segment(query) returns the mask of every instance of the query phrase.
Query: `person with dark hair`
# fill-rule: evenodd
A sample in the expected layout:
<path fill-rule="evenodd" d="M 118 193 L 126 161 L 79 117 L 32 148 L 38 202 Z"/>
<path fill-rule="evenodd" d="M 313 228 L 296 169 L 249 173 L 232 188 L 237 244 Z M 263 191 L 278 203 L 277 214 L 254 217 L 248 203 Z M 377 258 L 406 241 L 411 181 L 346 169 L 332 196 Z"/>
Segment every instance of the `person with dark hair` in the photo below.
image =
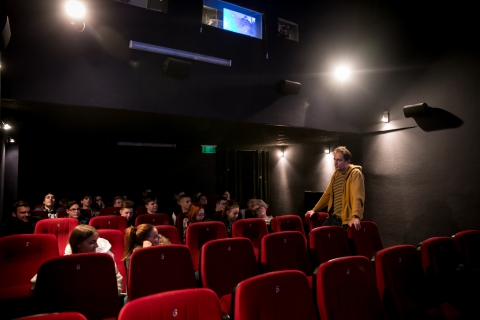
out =
<path fill-rule="evenodd" d="M 232 200 L 230 196 L 230 194 L 228 190 L 224 191 L 222 195 L 227 201 Z"/>
<path fill-rule="evenodd" d="M 90 219 L 82 210 L 79 205 L 77 201 L 70 201 L 67 206 L 67 217 L 77 219 L 80 225 L 81 224 L 88 224 Z"/>
<path fill-rule="evenodd" d="M 124 201 L 122 196 L 116 196 L 113 200 L 113 207 L 121 207 L 123 202 Z"/>
<path fill-rule="evenodd" d="M 157 199 L 153 197 L 148 197 L 144 199 L 145 206 L 148 214 L 154 214 L 157 212 L 158 208 L 158 206 Z"/>
<path fill-rule="evenodd" d="M 44 198 L 43 204 L 42 206 L 35 209 L 33 210 L 38 211 L 44 211 L 48 213 L 48 218 L 56 218 L 57 216 L 57 212 L 63 209 L 61 208 L 57 208 L 55 204 L 56 204 L 56 200 L 55 196 L 51 193 L 47 193 Z"/>
<path fill-rule="evenodd" d="M 103 200 L 102 196 L 98 195 L 95 198 L 95 203 L 97 208 L 100 210 L 104 208 L 105 208 L 105 204 Z"/>
<path fill-rule="evenodd" d="M 134 212 L 134 202 L 130 200 L 125 200 L 127 201 L 123 201 L 120 211 L 120 215 L 126 218 L 128 227 L 129 226 L 133 226 L 134 224 L 134 218 L 133 220 Z"/>
<path fill-rule="evenodd" d="M 28 202 L 20 200 L 16 202 L 13 206 L 12 210 L 11 217 L 7 218 L 0 228 L 0 236 L 12 235 L 17 234 L 30 234 L 34 233 L 35 225 L 40 219 L 39 217 L 30 215 L 30 207 Z"/>
<path fill-rule="evenodd" d="M 365 194 L 364 177 L 361 166 L 351 164 L 351 153 L 345 146 L 340 146 L 334 149 L 334 161 L 335 171 L 332 176 L 329 185 L 318 202 L 312 210 L 307 211 L 305 215 L 311 215 L 320 210 L 326 207 L 330 216 L 325 220 L 324 225 L 335 225 L 342 226 L 346 231 L 349 226 L 354 226 L 357 231 L 361 228 L 360 221 L 363 217 L 364 210 Z"/>
<path fill-rule="evenodd" d="M 239 204 L 237 203 L 233 200 L 229 200 L 226 205 L 222 215 L 222 219 L 221 221 L 225 224 L 227 232 L 228 237 L 232 237 L 232 226 L 239 216 Z"/>
<path fill-rule="evenodd" d="M 243 219 L 251 218 L 255 218 L 256 216 L 256 215 L 253 209 L 254 204 L 256 199 L 255 197 L 250 197 L 247 203 L 247 208 L 243 209 L 240 210 L 240 213 Z"/>
<path fill-rule="evenodd" d="M 219 221 L 222 219 L 222 215 L 226 205 L 227 205 L 227 200 L 225 197 L 221 196 L 219 197 L 217 197 L 215 202 L 215 206 L 214 210 L 208 213 L 208 217 L 212 220 L 215 221 Z"/>
<path fill-rule="evenodd" d="M 85 194 L 80 202 L 82 206 L 82 209 L 91 211 L 90 212 L 92 217 L 97 216 L 99 212 L 99 209 L 93 206 L 92 207 L 93 200 L 92 202 L 92 198 L 88 193 L 86 194 Z"/>

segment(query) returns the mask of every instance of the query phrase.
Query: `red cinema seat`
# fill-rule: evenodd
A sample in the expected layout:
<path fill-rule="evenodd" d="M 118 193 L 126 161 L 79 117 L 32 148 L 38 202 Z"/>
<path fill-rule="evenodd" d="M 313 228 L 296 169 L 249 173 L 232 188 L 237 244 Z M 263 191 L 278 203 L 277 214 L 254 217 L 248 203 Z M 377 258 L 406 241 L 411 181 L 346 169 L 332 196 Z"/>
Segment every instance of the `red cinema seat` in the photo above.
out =
<path fill-rule="evenodd" d="M 212 290 L 203 288 L 196 288 L 192 289 L 177 290 L 155 294 L 143 297 L 130 302 L 125 305 L 120 312 L 118 320 L 212 320 L 222 320 L 222 314 L 218 298 Z"/>
<path fill-rule="evenodd" d="M 90 219 L 89 224 L 91 226 L 97 229 L 97 230 L 102 229 L 109 229 L 118 230 L 123 234 L 125 230 L 127 227 L 128 223 L 125 217 L 112 215 L 107 215 L 109 216 L 97 216 Z"/>
<path fill-rule="evenodd" d="M 181 243 L 183 243 L 183 237 L 184 239 L 183 230 L 183 221 L 187 214 L 182 212 L 176 216 L 175 225 L 175 226 L 177 229 Z"/>
<path fill-rule="evenodd" d="M 32 295 L 31 284 L 30 280 L 36 274 L 39 267 L 45 260 L 59 256 L 57 240 L 52 234 L 21 234 L 19 235 L 13 235 L 0 238 L 0 300 L 6 300 L 27 297 Z"/>
<path fill-rule="evenodd" d="M 312 269 L 305 243 L 304 235 L 297 231 L 284 231 L 268 234 L 262 239 L 261 256 L 261 264 L 264 272 L 278 271 L 283 270 L 297 270 L 303 272 L 308 278 L 311 285 Z"/>
<path fill-rule="evenodd" d="M 331 259 L 351 255 L 350 248 L 347 239 L 347 235 L 343 228 L 339 226 L 322 226 L 312 230 L 309 235 L 309 251 L 312 264 L 314 268 L 318 267 L 322 263 Z"/>
<path fill-rule="evenodd" d="M 167 238 L 170 240 L 171 244 L 181 244 L 181 243 L 178 232 L 176 227 L 171 225 L 155 225 L 156 230 L 157 228 L 158 233 Z"/>
<path fill-rule="evenodd" d="M 259 254 L 261 243 L 263 237 L 268 234 L 268 229 L 265 220 L 262 218 L 248 218 L 250 219 L 237 220 L 232 226 L 232 238 L 240 237 L 244 237 L 250 239 L 253 245 L 255 254 L 257 261 L 259 261 Z"/>
<path fill-rule="evenodd" d="M 144 214 L 148 214 L 148 213 L 147 209 L 145 205 L 144 205 L 137 207 L 135 211 L 135 217 L 137 217 Z"/>
<path fill-rule="evenodd" d="M 42 311 L 47 313 L 56 312 L 74 311 L 83 314 L 87 319 L 92 320 L 110 318 L 117 318 L 119 310 L 119 305 L 114 261 L 110 255 L 105 253 L 84 253 L 64 256 L 45 261 L 38 270 L 35 293 Z"/>
<path fill-rule="evenodd" d="M 356 230 L 354 226 L 348 227 L 348 238 L 352 240 L 356 251 L 354 254 L 363 256 L 367 258 L 367 259 L 371 259 L 376 252 L 384 248 L 379 232 L 378 228 L 375 222 L 371 221 L 361 221 L 361 226 L 360 230 Z"/>
<path fill-rule="evenodd" d="M 304 219 L 305 225 L 307 225 L 309 234 L 313 229 L 314 229 L 319 227 L 323 225 L 324 222 L 328 217 L 329 216 L 327 212 L 316 212 L 312 215 L 306 215 Z"/>
<path fill-rule="evenodd" d="M 126 282 L 127 276 L 126 268 L 122 259 L 123 258 L 124 244 L 124 237 L 122 232 L 118 230 L 110 229 L 97 229 L 100 238 L 103 238 L 109 241 L 112 246 L 110 250 L 113 253 L 115 262 L 118 270 L 123 278 L 122 292 L 126 292 L 127 284 Z"/>
<path fill-rule="evenodd" d="M 186 246 L 190 249 L 194 270 L 198 272 L 199 266 L 199 257 L 200 251 L 203 245 L 207 242 L 211 240 L 227 238 L 227 233 L 225 225 L 221 222 L 217 221 L 207 221 L 203 222 L 193 223 L 189 225 L 186 231 Z"/>
<path fill-rule="evenodd" d="M 229 238 L 223 239 L 211 240 L 203 245 L 201 253 L 201 263 L 200 270 L 203 287 L 211 289 L 216 293 L 220 300 L 222 311 L 226 314 L 231 314 L 231 295 L 235 286 L 240 282 L 244 280 L 259 274 L 259 270 L 252 243 L 249 239 L 243 238 Z M 224 275 L 228 269 L 228 276 Z"/>
<path fill-rule="evenodd" d="M 24 317 L 17 319 L 18 320 L 87 320 L 87 318 L 80 313 L 76 312 L 58 312 L 54 313 L 51 313 L 35 315 Z"/>
<path fill-rule="evenodd" d="M 98 216 L 116 215 L 120 215 L 120 207 L 107 207 L 100 209 Z"/>
<path fill-rule="evenodd" d="M 130 259 L 130 265 L 128 271 L 128 297 L 130 301 L 149 295 L 168 291 L 192 288 L 196 288 L 196 280 L 190 253 L 188 247 L 181 245 L 162 245 L 138 249 L 133 252 Z"/>
<path fill-rule="evenodd" d="M 480 271 L 480 230 L 466 230 L 456 233 L 453 237 L 453 239 L 459 254 L 460 261 L 464 266 L 474 270 Z"/>
<path fill-rule="evenodd" d="M 362 256 L 350 256 L 330 260 L 320 265 L 316 272 L 314 284 L 316 292 L 317 307 L 322 320 L 340 320 L 347 319 L 358 320 L 362 319 L 377 320 L 386 320 L 387 318 L 379 293 L 376 286 L 376 281 L 373 268 L 370 260 Z"/>
<path fill-rule="evenodd" d="M 250 320 L 254 319 L 271 320 L 290 320 L 294 319 L 311 320 L 317 320 L 317 317 L 314 306 L 311 291 L 307 277 L 302 272 L 291 270 L 286 271 L 281 271 L 271 272 L 246 279 L 237 285 L 233 294 L 234 298 L 233 303 L 233 318 L 236 320 Z"/>
<path fill-rule="evenodd" d="M 280 215 L 282 216 L 277 216 L 271 220 L 271 227 L 273 232 L 292 231 L 297 231 L 303 234 L 306 242 L 306 237 L 303 225 L 302 219 L 297 215 Z"/>
<path fill-rule="evenodd" d="M 137 217 L 136 216 L 135 222 L 135 226 L 137 226 L 141 224 L 162 225 L 170 225 L 170 218 L 168 214 L 164 213 L 157 213 L 155 214 L 144 214 Z"/>
<path fill-rule="evenodd" d="M 78 224 L 78 220 L 70 218 L 57 218 L 55 219 L 46 219 L 38 221 L 35 227 L 34 234 L 53 234 L 57 239 L 58 251 L 60 256 L 64 255 L 66 246 L 67 246 L 69 238 L 71 232 Z"/>

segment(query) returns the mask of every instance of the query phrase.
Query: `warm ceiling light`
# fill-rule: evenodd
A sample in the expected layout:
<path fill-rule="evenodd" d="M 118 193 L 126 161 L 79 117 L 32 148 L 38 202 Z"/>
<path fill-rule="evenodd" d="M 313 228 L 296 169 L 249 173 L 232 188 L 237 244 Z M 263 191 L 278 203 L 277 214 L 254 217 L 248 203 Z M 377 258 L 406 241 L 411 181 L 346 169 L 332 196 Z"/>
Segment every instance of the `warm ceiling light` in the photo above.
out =
<path fill-rule="evenodd" d="M 5 130 L 9 130 L 11 127 L 9 124 L 2 122 L 3 128 Z"/>
<path fill-rule="evenodd" d="M 73 18 L 78 19 L 84 18 L 83 17 L 85 13 L 85 7 L 81 2 L 77 1 L 67 1 L 65 7 L 66 10 L 68 15 Z"/>
<path fill-rule="evenodd" d="M 348 67 L 344 66 L 339 66 L 335 71 L 335 76 L 338 80 L 342 82 L 347 80 L 350 76 L 351 75 L 351 71 Z"/>

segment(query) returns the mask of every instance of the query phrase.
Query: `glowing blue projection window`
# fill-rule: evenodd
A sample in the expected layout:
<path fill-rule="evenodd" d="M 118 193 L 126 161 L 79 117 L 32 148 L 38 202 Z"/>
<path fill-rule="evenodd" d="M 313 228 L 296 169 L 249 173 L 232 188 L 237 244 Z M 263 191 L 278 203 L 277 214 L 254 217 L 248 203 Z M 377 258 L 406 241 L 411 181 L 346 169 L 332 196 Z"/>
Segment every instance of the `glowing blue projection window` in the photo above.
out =
<path fill-rule="evenodd" d="M 251 10 L 226 2 L 218 0 L 203 0 L 202 23 L 206 25 L 253 37 L 260 39 L 262 39 L 262 14 L 258 12 Z"/>

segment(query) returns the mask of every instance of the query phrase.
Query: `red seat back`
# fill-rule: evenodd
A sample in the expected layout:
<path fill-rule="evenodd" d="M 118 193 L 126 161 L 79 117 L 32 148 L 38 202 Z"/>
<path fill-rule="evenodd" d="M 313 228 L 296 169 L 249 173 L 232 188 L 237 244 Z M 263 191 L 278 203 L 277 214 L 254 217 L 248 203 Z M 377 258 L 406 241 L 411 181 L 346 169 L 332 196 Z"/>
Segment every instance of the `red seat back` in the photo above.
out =
<path fill-rule="evenodd" d="M 259 260 L 259 251 L 261 246 L 261 242 L 263 237 L 268 234 L 268 229 L 265 220 L 262 218 L 252 218 L 248 219 L 238 220 L 232 225 L 232 238 L 240 237 L 244 237 L 251 240 L 254 248 L 254 251 L 257 261 Z"/>
<path fill-rule="evenodd" d="M 306 242 L 306 237 L 303 225 L 302 219 L 297 215 L 281 215 L 283 216 L 278 216 L 272 219 L 271 222 L 271 227 L 273 232 L 292 231 L 297 231 L 303 234 Z"/>
<path fill-rule="evenodd" d="M 305 225 L 307 225 L 309 234 L 313 229 L 314 229 L 319 227 L 323 225 L 324 222 L 328 217 L 329 216 L 327 212 L 316 212 L 312 215 L 306 215 L 304 219 Z"/>
<path fill-rule="evenodd" d="M 155 225 L 156 230 L 157 228 L 158 233 L 167 238 L 170 240 L 171 244 L 181 244 L 181 243 L 178 232 L 176 227 L 171 225 Z"/>
<path fill-rule="evenodd" d="M 293 319 L 312 320 L 317 320 L 310 287 L 307 277 L 303 273 L 298 271 L 289 270 L 285 271 L 270 272 L 246 279 L 238 284 L 235 290 L 233 304 L 234 313 L 233 315 L 235 320 L 249 320 L 254 319 L 277 320 L 289 320 Z"/>
<path fill-rule="evenodd" d="M 126 283 L 127 275 L 125 266 L 122 260 L 123 256 L 124 244 L 124 236 L 122 231 L 111 229 L 97 229 L 100 238 L 103 238 L 109 241 L 112 246 L 110 250 L 113 253 L 115 262 L 118 270 L 123 278 L 122 283 L 123 281 L 122 288 L 123 288 L 122 292 L 126 292 L 127 285 Z"/>
<path fill-rule="evenodd" d="M 120 207 L 106 207 L 99 210 L 98 216 L 116 215 L 120 215 Z"/>
<path fill-rule="evenodd" d="M 347 235 L 343 228 L 339 226 L 321 226 L 311 231 L 309 235 L 309 251 L 312 264 L 314 268 L 318 267 L 322 263 L 331 259 L 351 255 L 351 254 L 347 239 Z"/>
<path fill-rule="evenodd" d="M 203 245 L 207 242 L 211 240 L 226 238 L 228 237 L 225 225 L 221 222 L 217 221 L 207 221 L 205 222 L 191 223 L 188 227 L 186 231 L 186 244 L 190 250 L 193 264 L 195 271 L 198 271 L 199 265 L 199 257 L 200 251 Z"/>
<path fill-rule="evenodd" d="M 128 277 L 128 293 L 129 301 L 153 294 L 174 290 L 192 288 L 196 287 L 195 271 L 194 271 L 189 248 L 183 245 L 159 245 L 135 250 L 131 256 Z"/>
<path fill-rule="evenodd" d="M 154 214 L 143 214 L 135 218 L 135 226 L 137 226 L 141 224 L 162 225 L 170 225 L 170 218 L 168 214 L 164 213 L 158 213 Z"/>
<path fill-rule="evenodd" d="M 57 313 L 52 313 L 22 317 L 21 320 L 87 320 L 87 318 L 80 313 L 76 312 L 61 312 Z"/>
<path fill-rule="evenodd" d="M 71 231 L 78 225 L 78 220 L 71 218 L 57 218 L 55 219 L 46 219 L 38 221 L 35 227 L 34 234 L 53 234 L 57 239 L 58 251 L 60 256 L 63 256 L 68 242 Z"/>
<path fill-rule="evenodd" d="M 318 311 L 322 320 L 341 319 L 363 319 L 380 320 L 387 319 L 385 311 L 376 286 L 376 281 L 371 263 L 368 259 L 362 256 L 350 256 L 334 259 L 326 262 L 320 265 L 316 274 L 315 286 Z"/>
<path fill-rule="evenodd" d="M 378 228 L 375 222 L 371 221 L 361 221 L 361 226 L 360 230 L 356 230 L 353 226 L 348 228 L 348 238 L 352 239 L 357 254 L 365 257 L 370 260 L 374 254 L 378 251 L 384 248 L 379 232 Z"/>
<path fill-rule="evenodd" d="M 14 299 L 31 296 L 32 294 L 30 279 L 36 274 L 39 267 L 45 260 L 59 256 L 57 240 L 52 234 L 21 234 L 17 235 L 13 235 L 0 238 L 0 300 Z"/>
<path fill-rule="evenodd" d="M 218 298 L 213 291 L 209 289 L 199 288 L 191 289 L 177 290 L 155 294 L 143 297 L 130 302 L 123 307 L 119 315 L 118 320 L 130 320 L 147 319 L 170 320 L 174 319 L 183 320 L 203 320 L 222 319 L 222 314 Z"/>
<path fill-rule="evenodd" d="M 475 270 L 480 270 L 480 230 L 466 230 L 457 233 L 453 237 L 454 242 L 458 251 L 460 260 L 465 266 Z"/>
<path fill-rule="evenodd" d="M 91 218 L 88 225 L 92 226 L 98 230 L 101 229 L 109 229 L 118 230 L 123 234 L 125 230 L 127 227 L 127 221 L 125 217 L 112 215 L 109 215 L 105 216 L 99 216 Z"/>

